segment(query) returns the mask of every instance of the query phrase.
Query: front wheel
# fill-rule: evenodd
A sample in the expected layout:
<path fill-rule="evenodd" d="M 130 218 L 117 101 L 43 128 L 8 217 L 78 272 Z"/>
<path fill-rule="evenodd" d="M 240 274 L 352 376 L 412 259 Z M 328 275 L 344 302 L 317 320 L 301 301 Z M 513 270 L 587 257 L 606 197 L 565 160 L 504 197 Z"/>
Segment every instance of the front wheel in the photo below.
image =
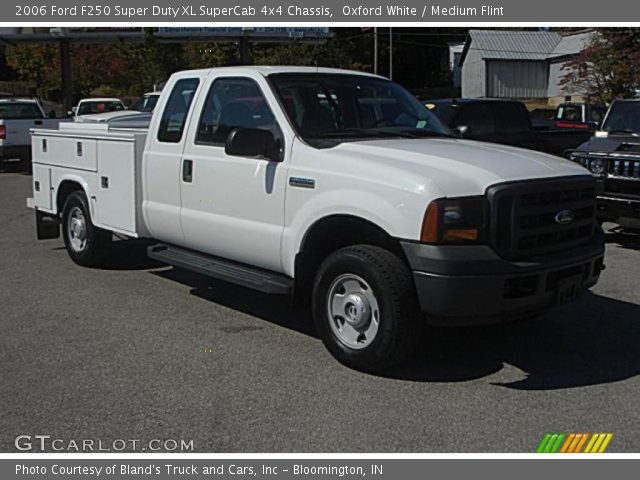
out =
<path fill-rule="evenodd" d="M 106 258 L 111 241 L 111 233 L 96 227 L 92 223 L 86 197 L 83 192 L 77 191 L 70 194 L 66 201 L 63 209 L 62 222 L 63 237 L 68 254 L 74 262 L 80 265 L 93 267 L 101 265 Z"/>
<path fill-rule="evenodd" d="M 423 322 L 418 306 L 410 271 L 400 258 L 385 249 L 368 245 L 358 245 L 343 248 L 330 255 L 321 265 L 315 279 L 312 309 L 317 330 L 323 342 L 332 355 L 343 364 L 363 371 L 383 372 L 405 360 L 416 347 Z"/>

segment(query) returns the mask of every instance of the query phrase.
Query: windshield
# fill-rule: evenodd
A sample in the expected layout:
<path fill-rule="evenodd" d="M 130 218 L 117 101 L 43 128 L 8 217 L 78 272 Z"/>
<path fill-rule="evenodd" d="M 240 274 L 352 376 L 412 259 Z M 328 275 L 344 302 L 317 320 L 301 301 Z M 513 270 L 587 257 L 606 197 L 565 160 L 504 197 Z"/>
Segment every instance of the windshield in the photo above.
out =
<path fill-rule="evenodd" d="M 143 112 L 152 112 L 156 105 L 159 99 L 159 95 L 148 95 L 140 98 L 130 109 Z"/>
<path fill-rule="evenodd" d="M 611 105 L 609 114 L 607 116 L 602 130 L 612 133 L 617 133 L 622 134 L 626 133 L 633 134 L 631 133 L 640 134 L 640 102 L 636 101 L 616 101 Z"/>
<path fill-rule="evenodd" d="M 97 114 L 102 113 L 108 112 L 121 111 L 125 109 L 124 105 L 119 101 L 87 101 L 81 103 L 78 109 L 77 115 Z"/>
<path fill-rule="evenodd" d="M 387 80 L 362 75 L 328 74 L 277 74 L 270 76 L 280 101 L 298 132 L 308 143 L 319 148 L 332 146 L 344 141 L 354 141 L 375 138 L 420 138 L 438 136 L 451 136 L 450 131 L 423 105 L 414 97 L 400 86 Z"/>

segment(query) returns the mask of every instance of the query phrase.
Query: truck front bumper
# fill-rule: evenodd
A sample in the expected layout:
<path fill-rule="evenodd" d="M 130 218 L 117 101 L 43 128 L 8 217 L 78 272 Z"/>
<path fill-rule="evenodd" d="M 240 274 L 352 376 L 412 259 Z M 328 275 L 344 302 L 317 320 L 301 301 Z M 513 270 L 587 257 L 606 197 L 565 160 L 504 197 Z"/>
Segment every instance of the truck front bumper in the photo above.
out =
<path fill-rule="evenodd" d="M 597 215 L 599 220 L 604 221 L 617 221 L 620 219 L 635 219 L 640 220 L 640 200 L 629 199 L 625 198 L 602 195 L 597 197 Z"/>
<path fill-rule="evenodd" d="M 599 230 L 590 243 L 565 251 L 517 261 L 509 261 L 499 257 L 488 245 L 465 246 L 438 246 L 409 242 L 401 242 L 412 270 L 420 306 L 430 324 L 454 326 L 486 324 L 512 320 L 540 313 L 555 305 L 575 299 L 597 282 L 600 273 L 604 268 L 604 234 Z"/>

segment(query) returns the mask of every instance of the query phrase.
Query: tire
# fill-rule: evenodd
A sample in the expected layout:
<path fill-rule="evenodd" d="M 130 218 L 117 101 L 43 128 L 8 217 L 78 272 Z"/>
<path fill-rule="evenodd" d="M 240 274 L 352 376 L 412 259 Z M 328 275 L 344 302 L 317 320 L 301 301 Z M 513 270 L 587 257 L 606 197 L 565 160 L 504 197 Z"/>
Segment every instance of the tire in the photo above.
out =
<path fill-rule="evenodd" d="M 62 229 L 64 241 L 68 254 L 75 263 L 83 266 L 94 267 L 102 265 L 106 259 L 108 254 L 112 236 L 110 232 L 95 227 L 91 220 L 86 195 L 80 191 L 75 191 L 69 195 L 63 207 L 62 224 Z"/>
<path fill-rule="evenodd" d="M 343 364 L 358 370 L 376 373 L 383 373 L 400 364 L 415 350 L 424 321 L 419 309 L 411 274 L 406 265 L 394 254 L 380 247 L 365 245 L 357 245 L 340 249 L 326 258 L 317 272 L 313 289 L 312 311 L 317 330 L 325 346 L 334 357 Z"/>

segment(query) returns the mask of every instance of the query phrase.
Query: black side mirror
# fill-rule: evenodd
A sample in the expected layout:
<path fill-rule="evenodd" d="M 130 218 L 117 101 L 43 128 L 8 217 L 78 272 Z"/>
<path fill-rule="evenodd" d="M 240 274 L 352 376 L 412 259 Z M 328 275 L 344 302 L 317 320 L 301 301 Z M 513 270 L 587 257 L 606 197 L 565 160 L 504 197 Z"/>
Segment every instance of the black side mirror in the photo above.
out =
<path fill-rule="evenodd" d="M 55 110 L 51 110 L 48 114 L 48 118 L 56 118 L 56 112 Z"/>
<path fill-rule="evenodd" d="M 225 153 L 228 155 L 255 158 L 264 159 L 278 162 L 283 160 L 280 154 L 279 142 L 275 138 L 272 132 L 266 130 L 249 128 L 237 128 L 232 130 L 227 138 L 225 145 Z"/>

